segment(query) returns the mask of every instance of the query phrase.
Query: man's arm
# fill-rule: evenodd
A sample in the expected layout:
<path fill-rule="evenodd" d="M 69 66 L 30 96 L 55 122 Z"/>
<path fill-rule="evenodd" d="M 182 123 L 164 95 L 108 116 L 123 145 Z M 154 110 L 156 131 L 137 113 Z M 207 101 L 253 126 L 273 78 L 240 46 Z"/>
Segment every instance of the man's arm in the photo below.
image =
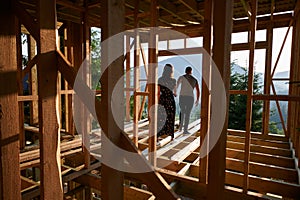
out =
<path fill-rule="evenodd" d="M 196 100 L 195 104 L 197 105 L 199 103 L 200 91 L 198 82 L 197 81 L 195 88 L 196 86 Z"/>
<path fill-rule="evenodd" d="M 177 96 L 177 92 L 178 88 L 182 81 L 181 78 L 181 76 L 180 76 L 177 81 L 174 91 L 174 95 Z"/>

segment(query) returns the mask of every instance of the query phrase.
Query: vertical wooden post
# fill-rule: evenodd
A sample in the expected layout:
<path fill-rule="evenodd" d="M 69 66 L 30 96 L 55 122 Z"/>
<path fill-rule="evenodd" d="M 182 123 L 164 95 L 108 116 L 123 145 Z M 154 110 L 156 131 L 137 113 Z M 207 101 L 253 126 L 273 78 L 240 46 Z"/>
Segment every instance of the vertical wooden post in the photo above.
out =
<path fill-rule="evenodd" d="M 251 3 L 251 10 L 252 16 L 251 14 L 250 29 L 250 39 L 249 44 L 250 42 L 249 60 L 248 79 L 247 100 L 246 121 L 245 143 L 245 147 L 244 168 L 244 172 L 243 193 L 247 193 L 249 182 L 248 176 L 249 174 L 250 149 L 251 136 L 252 114 L 252 105 L 253 101 L 252 97 L 253 93 L 253 89 L 254 69 L 254 64 L 255 42 L 256 22 L 257 4 L 257 0 L 252 0 Z"/>
<path fill-rule="evenodd" d="M 230 74 L 230 61 L 231 41 L 233 6 L 233 0 L 221 1 L 214 0 L 212 5 L 213 7 L 213 39 L 213 59 L 220 73 L 224 83 L 226 95 L 227 103 L 229 98 L 228 90 L 229 92 Z M 226 148 L 227 123 L 228 119 L 228 102 L 227 105 L 224 105 L 226 113 L 226 117 L 224 125 L 221 133 L 219 138 L 217 142 L 209 154 L 208 173 L 207 199 L 215 200 L 216 199 L 224 199 L 225 170 Z M 213 81 L 211 84 L 212 91 L 211 99 L 215 98 L 213 91 L 214 91 L 216 86 Z M 212 67 L 212 80 L 213 80 L 213 75 L 217 73 Z"/>
<path fill-rule="evenodd" d="M 138 17 L 139 9 L 139 1 L 141 0 L 135 0 L 134 20 L 135 31 L 134 46 L 134 103 L 133 107 L 134 111 L 133 116 L 133 141 L 137 147 L 138 145 L 138 125 L 139 117 L 140 99 L 140 95 L 135 95 L 137 94 L 135 93 L 140 91 L 140 37 L 138 27 L 139 29 L 139 21 Z"/>
<path fill-rule="evenodd" d="M 300 95 L 300 91 L 299 84 L 293 82 L 295 81 L 299 81 L 300 79 L 300 57 L 299 59 L 300 51 L 300 22 L 299 17 L 296 17 L 296 16 L 293 29 L 292 42 L 291 64 L 290 73 L 290 79 L 291 83 L 289 86 L 289 94 L 292 95 Z M 299 117 L 300 102 L 289 102 L 288 107 L 288 119 L 287 123 L 288 131 L 288 135 L 291 139 L 293 143 L 293 147 L 295 148 L 295 153 L 299 160 L 300 156 L 300 137 L 299 139 L 300 133 L 299 129 L 300 127 L 300 115 Z M 300 163 L 298 163 L 298 168 L 300 165 Z M 297 2 L 297 4 L 300 4 L 300 2 Z"/>
<path fill-rule="evenodd" d="M 200 134 L 201 144 L 203 146 L 204 138 L 210 136 L 207 133 L 209 129 L 210 119 L 210 105 L 211 107 L 210 98 L 210 86 L 211 66 L 211 62 L 212 38 L 212 14 L 213 4 L 212 6 L 213 0 L 205 0 L 205 11 L 204 24 L 205 28 L 204 29 L 203 46 L 207 53 L 202 54 L 203 61 L 202 64 L 202 84 L 201 107 L 201 130 Z M 200 160 L 199 181 L 203 183 L 207 183 L 208 156 L 206 156 Z M 205 147 L 200 147 L 206 149 L 208 154 L 208 145 Z"/>
<path fill-rule="evenodd" d="M 135 41 L 134 50 L 134 101 L 133 110 L 134 110 L 133 117 L 133 122 L 134 120 L 133 127 L 133 141 L 137 147 L 138 143 L 138 125 L 139 117 L 140 99 L 140 95 L 137 95 L 136 92 L 140 92 L 140 39 L 138 30 L 135 30 L 135 38 L 134 43 Z"/>
<path fill-rule="evenodd" d="M 264 94 L 270 95 L 271 77 L 271 71 L 272 61 L 273 35 L 273 27 L 272 22 L 271 22 L 267 29 L 267 42 L 268 46 L 266 50 L 266 56 L 265 69 L 264 90 Z M 265 100 L 263 106 L 263 128 L 262 132 L 264 135 L 268 135 L 269 131 L 269 127 L 270 109 L 270 102 L 269 100 Z"/>
<path fill-rule="evenodd" d="M 17 19 L 16 27 L 17 31 L 16 44 L 17 42 L 17 67 L 18 75 L 17 73 L 18 81 L 18 93 L 19 95 L 23 95 L 23 86 L 22 67 L 22 50 L 21 31 L 21 25 Z M 25 139 L 24 120 L 24 103 L 25 102 L 21 101 L 19 103 L 18 101 L 19 113 L 19 135 L 20 149 L 24 149 L 25 147 Z"/>
<path fill-rule="evenodd" d="M 148 108 L 153 108 L 149 110 L 149 113 L 150 119 L 149 124 L 149 152 L 154 152 L 156 151 L 157 129 L 157 111 L 154 107 L 157 103 L 157 71 L 158 49 L 157 47 L 158 43 L 158 37 L 155 32 L 154 30 L 150 30 L 150 34 L 149 49 L 148 51 L 149 55 L 148 78 L 148 82 L 150 83 L 148 86 L 149 91 Z M 157 10 L 158 1 L 156 0 L 152 0 L 151 2 L 150 11 L 151 15 L 150 16 L 150 26 L 152 27 L 156 27 L 157 23 L 158 15 L 158 8 Z M 156 165 L 156 157 L 155 153 L 151 153 L 153 154 L 149 154 L 149 160 L 151 164 L 155 167 Z"/>
<path fill-rule="evenodd" d="M 121 138 L 121 132 L 123 128 L 118 126 L 118 125 L 124 124 L 124 88 L 115 88 L 116 82 L 124 80 L 121 78 L 124 74 L 124 65 L 123 67 L 124 59 L 124 40 L 123 36 L 112 41 L 110 37 L 123 31 L 124 31 L 125 13 L 124 0 L 103 0 L 101 6 L 101 11 L 102 35 L 101 39 L 104 41 L 110 39 L 109 45 L 114 41 L 113 50 L 108 47 L 103 45 L 101 49 L 101 66 L 102 70 L 101 83 L 101 115 L 105 115 L 106 121 L 100 124 L 104 133 L 110 140 L 110 144 L 102 141 L 102 153 L 103 160 L 112 159 L 116 155 L 112 155 L 109 153 L 111 142 L 115 145 L 119 145 Z M 124 197 L 123 187 L 124 179 L 124 173 L 116 169 L 112 166 L 108 166 L 104 163 L 102 163 L 101 172 L 102 179 L 105 184 L 101 184 L 101 197 L 104 199 L 123 199 Z M 111 62 L 113 63 L 108 63 L 111 53 L 121 55 L 116 59 Z M 112 101 L 112 95 L 114 89 L 120 96 L 119 101 L 115 99 Z M 112 102 L 114 107 L 120 114 L 117 116 L 113 115 L 111 105 Z M 121 81 L 121 85 L 125 85 Z"/>
<path fill-rule="evenodd" d="M 76 63 L 77 65 L 77 61 L 79 58 L 81 62 L 81 56 L 80 58 L 81 53 L 81 49 L 77 49 L 75 52 L 75 49 L 78 45 L 75 48 L 74 43 L 74 41 L 81 42 L 80 38 L 74 38 L 79 34 L 78 31 L 80 30 L 75 29 L 74 24 L 70 22 L 67 23 L 66 36 L 66 46 L 65 50 L 66 50 L 65 54 L 70 62 L 72 63 L 77 72 L 78 68 L 75 64 Z M 65 106 L 66 104 L 66 131 L 68 131 L 71 135 L 75 135 L 75 126 L 73 121 L 72 104 L 73 98 L 74 98 L 72 94 L 68 94 L 66 98 L 67 100 Z M 71 89 L 71 86 L 70 88 L 68 84 L 66 81 L 65 88 L 67 89 Z M 75 57 L 76 54 L 76 59 Z"/>
<path fill-rule="evenodd" d="M 0 34 L 0 78 L 0 199 L 11 200 L 21 200 L 21 186 L 19 162 L 19 136 L 18 105 L 17 96 L 18 92 L 17 83 L 17 68 L 16 47 L 17 49 L 16 40 L 16 20 L 12 10 L 11 1 L 0 1 L 0 27 L 1 25 Z"/>
<path fill-rule="evenodd" d="M 83 43 L 84 48 L 83 51 L 84 60 L 84 65 L 88 65 L 84 67 L 83 79 L 89 87 L 90 85 L 91 87 L 91 82 L 90 53 L 90 28 L 88 24 L 88 19 L 87 10 L 88 12 L 87 0 L 84 0 L 85 10 L 83 14 L 83 39 L 84 45 Z M 84 108 L 83 111 L 84 120 L 83 141 L 84 139 L 83 147 L 85 162 L 85 168 L 89 168 L 90 164 L 90 140 L 89 136 L 91 129 L 91 119 L 86 108 Z"/>
<path fill-rule="evenodd" d="M 31 94 L 34 95 L 38 95 L 38 90 L 37 73 L 37 69 L 36 65 L 31 68 L 30 77 L 30 84 Z M 31 103 L 30 110 L 30 125 L 37 125 L 38 123 L 38 101 L 33 100 Z M 30 35 L 27 36 L 28 46 L 28 59 L 31 60 L 36 54 L 36 42 L 32 36 Z"/>
<path fill-rule="evenodd" d="M 41 199 L 63 199 L 63 192 L 61 176 L 60 144 L 60 136 L 57 115 L 57 81 L 58 75 L 55 51 L 56 51 L 56 2 L 51 0 L 40 0 L 37 8 L 38 12 L 40 31 L 40 38 L 38 42 L 38 48 L 40 55 L 38 62 L 38 77 L 39 107 L 40 146 L 41 188 Z"/>
<path fill-rule="evenodd" d="M 128 122 L 130 122 L 130 93 L 131 93 L 129 89 L 130 87 L 130 78 L 131 80 L 130 71 L 130 58 L 131 60 L 130 51 L 130 37 L 128 34 L 126 37 L 126 104 L 125 102 L 126 108 L 126 115 L 125 115 L 127 123 Z"/>

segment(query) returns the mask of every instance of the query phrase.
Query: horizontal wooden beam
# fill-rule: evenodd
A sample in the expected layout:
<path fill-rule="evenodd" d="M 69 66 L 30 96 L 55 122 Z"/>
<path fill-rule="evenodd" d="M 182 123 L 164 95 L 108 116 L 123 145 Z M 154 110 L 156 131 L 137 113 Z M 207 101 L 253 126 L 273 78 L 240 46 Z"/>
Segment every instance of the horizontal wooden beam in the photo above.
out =
<path fill-rule="evenodd" d="M 201 53 L 205 52 L 203 48 L 201 47 L 196 47 L 194 48 L 186 48 L 180 49 L 164 50 L 159 50 L 158 52 L 158 56 L 169 56 L 176 55 L 174 56 L 182 55 L 199 54 L 203 54 Z"/>
<path fill-rule="evenodd" d="M 25 96 L 19 96 L 17 97 L 18 101 L 37 101 L 38 99 L 38 95 L 27 95 Z"/>
<path fill-rule="evenodd" d="M 280 167 L 293 169 L 295 168 L 295 164 L 293 159 L 291 158 L 282 157 L 269 155 L 265 155 L 251 152 L 250 155 L 250 162 L 254 162 L 268 165 L 272 165 Z M 226 153 L 226 157 L 229 158 L 241 160 L 243 160 L 245 155 L 244 156 L 244 151 L 236 150 L 227 148 Z"/>
<path fill-rule="evenodd" d="M 284 135 L 274 134 L 263 135 L 262 133 L 258 132 L 251 132 L 251 138 L 262 139 L 264 140 L 279 141 L 289 142 L 289 138 L 285 137 Z M 229 135 L 239 136 L 244 137 L 245 133 L 245 131 L 243 130 L 239 130 L 229 129 L 227 130 Z"/>
<path fill-rule="evenodd" d="M 234 95 L 243 94 L 241 95 L 246 95 L 247 94 L 247 90 L 229 90 L 229 94 Z"/>
<path fill-rule="evenodd" d="M 21 3 L 17 2 L 19 1 L 14 1 L 14 10 L 15 14 L 18 18 L 20 21 L 26 28 L 34 38 L 37 42 L 39 39 L 39 33 L 38 24 L 36 20 L 32 18 L 28 12 L 22 7 Z"/>
<path fill-rule="evenodd" d="M 281 182 L 273 180 L 267 180 L 262 178 L 249 176 L 249 190 L 252 190 L 257 191 L 263 193 L 270 193 L 280 195 L 284 197 L 292 198 L 296 199 L 299 198 L 300 194 L 300 186 L 295 184 Z M 234 173 L 230 172 L 226 172 L 226 184 L 232 185 L 235 186 L 242 187 L 243 179 L 243 175 L 241 174 Z"/>
<path fill-rule="evenodd" d="M 260 94 L 262 95 L 253 95 L 253 100 L 271 100 L 276 101 L 274 100 L 283 101 L 300 101 L 300 96 L 288 95 L 266 95 Z"/>
<path fill-rule="evenodd" d="M 236 51 L 249 50 L 250 48 L 250 43 L 239 43 L 237 44 L 232 44 L 232 51 Z M 268 43 L 265 41 L 259 41 L 261 42 L 256 42 L 255 49 L 266 49 L 268 47 Z"/>
<path fill-rule="evenodd" d="M 81 6 L 78 6 L 77 4 L 67 1 L 60 0 L 56 0 L 56 4 L 57 4 L 64 7 L 70 8 L 77 11 L 82 12 L 86 11 L 85 10 L 85 8 Z"/>
<path fill-rule="evenodd" d="M 296 184 L 298 184 L 298 175 L 296 170 L 294 169 L 290 169 L 273 166 L 269 166 L 261 164 L 250 162 L 249 165 L 249 174 L 261 177 L 264 177 L 272 179 L 277 179 Z M 243 173 L 243 163 L 241 160 L 237 160 L 228 158 L 226 160 L 226 168 L 227 170 L 231 170 Z"/>
<path fill-rule="evenodd" d="M 255 138 L 251 138 L 251 144 L 259 145 L 264 146 L 270 147 L 274 147 L 286 149 L 290 149 L 290 145 L 289 142 L 279 141 L 269 141 Z M 244 136 L 236 136 L 228 135 L 227 138 L 228 141 L 239 142 L 243 143 L 244 141 Z"/>
<path fill-rule="evenodd" d="M 250 148 L 251 152 L 255 152 L 259 153 L 272 155 L 276 156 L 289 157 L 289 159 L 292 155 L 292 151 L 290 150 L 274 147 L 268 147 L 257 145 L 251 145 Z M 227 141 L 227 148 L 241 150 L 245 149 L 244 148 L 244 143 L 237 142 Z"/>

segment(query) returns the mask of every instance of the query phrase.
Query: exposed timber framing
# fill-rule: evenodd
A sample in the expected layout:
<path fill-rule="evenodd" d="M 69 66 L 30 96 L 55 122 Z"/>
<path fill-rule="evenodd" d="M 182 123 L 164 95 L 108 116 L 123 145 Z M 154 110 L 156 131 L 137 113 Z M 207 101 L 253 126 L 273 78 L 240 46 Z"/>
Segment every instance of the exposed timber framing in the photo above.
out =
<path fill-rule="evenodd" d="M 124 44 L 124 37 L 119 37 L 117 42 L 113 46 L 115 54 L 120 55 L 118 58 L 111 63 L 109 59 L 111 51 L 109 50 L 109 46 L 102 46 L 101 59 L 101 70 L 102 74 L 100 82 L 101 82 L 101 104 L 102 115 L 106 116 L 106 123 L 100 124 L 105 135 L 109 138 L 111 142 L 117 145 L 120 144 L 121 136 L 121 131 L 118 125 L 123 124 L 124 119 L 123 114 L 123 106 L 122 99 L 112 101 L 112 97 L 113 87 L 124 74 L 123 60 Z M 103 42 L 110 37 L 123 31 L 124 31 L 124 19 L 125 11 L 124 0 L 116 1 L 104 0 L 101 9 L 101 19 L 102 25 L 101 38 Z M 124 181 L 124 177 L 123 172 L 116 170 L 112 166 L 108 166 L 103 162 L 101 169 L 102 180 L 107 184 L 101 184 L 101 195 L 103 199 L 123 199 L 124 197 L 123 187 Z M 114 108 L 121 114 L 116 117 L 112 115 L 111 102 L 114 102 Z M 109 153 L 106 153 L 101 155 L 103 159 L 111 159 L 115 156 Z M 110 148 L 107 143 L 102 143 L 102 152 L 109 152 L 106 150 Z M 124 92 L 124 88 L 118 88 L 118 94 L 123 96 Z"/>
<path fill-rule="evenodd" d="M 201 145 L 203 145 L 204 139 L 207 135 L 208 138 L 210 127 L 210 88 L 211 82 L 210 84 L 211 70 L 212 37 L 213 11 L 213 0 L 205 0 L 205 10 L 204 21 L 205 25 L 203 41 L 203 46 L 207 53 L 202 54 L 204 59 L 203 58 L 202 77 L 202 85 L 201 108 L 201 128 L 200 135 Z M 207 183 L 207 178 L 208 172 L 207 174 L 208 164 L 208 156 L 205 156 L 200 160 L 199 181 L 203 183 Z M 208 155 L 208 146 L 205 147 L 206 151 L 206 155 Z"/>
<path fill-rule="evenodd" d="M 57 103 L 57 83 L 58 73 L 55 53 L 56 49 L 56 6 L 55 1 L 47 0 L 40 0 L 38 5 L 39 13 L 39 17 L 40 37 L 38 41 L 38 53 L 40 53 L 38 64 L 38 73 L 39 113 L 40 141 L 40 156 L 41 161 L 40 165 L 41 173 L 41 199 L 63 199 L 63 191 L 61 177 L 61 162 L 59 154 L 60 150 L 60 137 L 59 128 L 56 110 Z"/>
<path fill-rule="evenodd" d="M 248 187 L 249 165 L 250 147 L 251 133 L 250 135 L 251 128 L 252 122 L 251 124 L 252 118 L 252 107 L 253 101 L 252 97 L 253 93 L 253 89 L 254 69 L 254 65 L 255 41 L 255 36 L 257 21 L 256 17 L 257 11 L 257 0 L 252 0 L 251 3 L 251 7 L 252 13 L 250 23 L 251 28 L 250 31 L 249 36 L 250 34 L 250 39 L 249 44 L 250 42 L 249 61 L 248 78 L 247 99 L 246 119 L 245 148 L 244 173 L 243 192 L 247 193 Z"/>
<path fill-rule="evenodd" d="M 19 164 L 19 122 L 18 117 L 19 115 L 17 97 L 18 93 L 17 82 L 17 54 L 16 50 L 17 46 L 16 41 L 17 33 L 17 23 L 14 15 L 12 11 L 13 5 L 11 1 L 0 1 L 0 24 L 2 28 L 0 30 L 0 54 L 1 58 L 0 63 L 1 68 L 0 71 L 0 125 L 0 199 L 14 199 L 21 200 L 21 183 L 19 167 L 18 162 Z"/>
<path fill-rule="evenodd" d="M 27 36 L 28 44 L 28 60 L 33 61 L 34 59 L 36 60 L 35 64 L 32 64 L 32 68 L 30 65 L 30 77 L 29 75 L 31 95 L 37 96 L 38 94 L 38 87 L 37 72 L 37 68 L 36 64 L 37 60 L 36 51 L 36 42 L 32 36 L 30 35 Z M 38 102 L 37 100 L 33 100 L 31 103 L 30 110 L 30 125 L 34 125 L 38 124 Z M 29 67 L 29 65 L 26 66 Z"/>
<path fill-rule="evenodd" d="M 230 58 L 231 42 L 232 22 L 231 22 L 233 11 L 233 0 L 219 2 L 214 0 L 213 3 L 213 35 L 214 39 L 213 48 L 213 59 L 223 79 L 226 95 L 229 89 L 230 71 Z M 224 195 L 225 172 L 226 142 L 228 115 L 226 113 L 226 117 L 224 125 L 218 141 L 214 147 L 209 153 L 208 176 L 207 199 L 221 199 Z M 216 87 L 212 80 L 212 93 Z M 226 107 L 226 112 L 228 112 L 228 105 L 221 105 Z M 211 98 L 215 98 L 213 92 Z M 228 101 L 229 96 L 225 97 Z M 211 78 L 214 80 L 214 77 Z"/>
<path fill-rule="evenodd" d="M 157 75 L 158 69 L 157 71 L 158 50 L 157 52 L 158 46 L 157 48 L 158 42 L 158 34 L 157 36 L 154 30 L 150 30 L 148 55 L 149 53 L 148 61 L 149 65 L 148 66 L 148 80 L 149 84 L 148 86 L 149 96 L 148 100 L 149 116 L 150 117 L 149 124 L 149 152 L 155 152 L 151 154 L 150 153 L 149 159 L 150 163 L 155 167 L 156 165 L 156 156 L 155 151 L 156 153 L 157 128 L 157 109 L 154 109 L 154 107 L 157 103 L 158 102 L 157 95 Z M 151 27 L 155 27 L 157 26 L 158 14 L 158 0 L 153 0 L 152 2 L 151 0 L 150 11 L 151 12 L 150 19 L 150 25 Z"/>
<path fill-rule="evenodd" d="M 18 88 L 18 95 L 23 95 L 22 67 L 22 52 L 21 25 L 19 22 L 19 20 L 17 20 L 16 27 L 17 32 L 16 36 L 17 50 L 17 70 Z M 18 104 L 19 112 L 19 139 L 20 149 L 24 149 L 25 147 L 25 139 L 24 120 L 24 102 L 20 102 L 19 100 Z"/>

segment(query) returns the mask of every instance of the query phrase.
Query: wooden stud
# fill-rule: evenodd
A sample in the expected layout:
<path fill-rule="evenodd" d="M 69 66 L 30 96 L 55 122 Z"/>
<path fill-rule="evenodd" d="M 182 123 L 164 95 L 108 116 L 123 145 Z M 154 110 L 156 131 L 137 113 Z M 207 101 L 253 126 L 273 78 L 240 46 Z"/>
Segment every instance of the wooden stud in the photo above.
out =
<path fill-rule="evenodd" d="M 91 63 L 90 52 L 90 28 L 88 24 L 88 17 L 87 13 L 83 13 L 83 57 L 84 61 L 83 80 L 86 82 L 87 86 L 91 87 L 91 67 L 89 67 Z M 85 164 L 85 168 L 89 168 L 90 164 L 90 139 L 91 123 L 91 119 L 89 114 L 86 108 L 83 108 L 83 139 L 82 137 L 83 143 L 83 148 Z M 84 0 L 85 9 L 87 10 L 87 0 Z"/>
<path fill-rule="evenodd" d="M 230 73 L 230 56 L 232 24 L 233 4 L 233 0 L 225 1 L 219 1 L 213 0 L 213 20 L 214 24 L 213 29 L 213 35 L 214 39 L 213 48 L 213 59 L 222 77 L 224 82 L 225 89 L 226 95 L 229 89 Z M 227 114 L 224 125 L 218 141 L 213 148 L 209 154 L 208 173 L 207 199 L 220 199 L 224 197 L 225 170 L 226 144 L 227 126 L 228 118 Z M 227 108 L 225 108 L 226 113 L 228 113 L 228 105 L 222 105 Z M 214 91 L 215 87 L 216 87 L 212 81 L 212 91 Z M 215 98 L 213 92 L 211 97 L 211 99 Z M 227 94 L 227 101 L 230 97 Z"/>
<path fill-rule="evenodd" d="M 34 96 L 38 95 L 38 89 L 37 72 L 37 68 L 34 64 L 30 71 L 30 83 L 31 95 L 35 95 Z M 37 100 L 33 100 L 31 103 L 30 110 L 30 125 L 34 125 L 38 124 L 38 102 Z M 28 59 L 31 60 L 38 57 L 35 57 L 36 53 L 36 43 L 33 37 L 29 35 L 27 36 L 28 46 Z"/>
<path fill-rule="evenodd" d="M 20 2 L 16 1 L 14 1 L 14 12 L 20 21 L 26 28 L 35 39 L 38 40 L 39 38 L 39 33 L 38 24 L 31 16 L 22 6 Z"/>
<path fill-rule="evenodd" d="M 210 128 L 210 90 L 211 63 L 212 39 L 212 25 L 213 23 L 212 18 L 213 13 L 212 9 L 213 9 L 212 5 L 213 1 L 211 0 L 205 0 L 205 12 L 204 21 L 205 25 L 203 41 L 203 46 L 206 51 L 203 55 L 202 69 L 202 85 L 201 108 L 201 129 L 200 133 L 201 145 L 203 145 L 204 139 L 207 135 Z M 207 183 L 207 175 L 208 161 L 208 157 L 206 156 L 200 160 L 199 181 L 203 183 Z M 208 156 L 208 146 L 206 147 L 207 154 Z"/>
<path fill-rule="evenodd" d="M 283 116 L 279 102 L 278 98 L 275 99 L 277 109 L 279 114 L 281 123 L 285 136 L 287 136 L 287 132 L 286 127 Z M 273 82 L 271 82 L 271 87 L 274 95 L 277 96 L 276 90 Z"/>
<path fill-rule="evenodd" d="M 120 143 L 120 134 L 122 127 L 120 127 L 115 123 L 124 124 L 123 109 L 123 100 L 117 102 L 117 100 L 112 101 L 112 93 L 114 88 L 113 87 L 124 74 L 123 60 L 124 46 L 123 37 L 118 39 L 120 41 L 114 45 L 114 54 L 121 55 L 110 64 L 108 62 L 108 58 L 110 57 L 108 47 L 102 47 L 101 64 L 102 69 L 101 84 L 101 115 L 105 116 L 106 120 L 99 121 L 105 135 L 109 138 L 111 142 L 117 145 Z M 101 21 L 102 25 L 101 38 L 103 41 L 120 32 L 124 31 L 124 24 L 125 4 L 124 0 L 114 1 L 106 0 L 102 2 L 101 9 Z M 106 199 L 124 199 L 124 194 L 123 189 L 124 177 L 123 172 L 116 170 L 112 166 L 108 166 L 104 163 L 102 163 L 101 172 L 102 179 L 106 184 L 101 184 L 101 198 Z M 118 116 L 113 116 L 111 108 L 111 103 L 114 102 L 114 108 L 121 114 Z M 115 155 L 106 154 L 102 154 L 103 159 L 113 158 Z M 102 144 L 103 152 L 108 152 L 104 149 L 110 148 L 107 143 Z M 122 97 L 124 94 L 124 88 L 118 88 L 118 92 Z"/>
<path fill-rule="evenodd" d="M 273 30 L 272 23 L 270 23 L 270 25 L 267 30 L 267 40 L 268 46 L 266 49 L 266 55 L 265 68 L 264 87 L 264 94 L 266 95 L 270 95 L 271 73 L 272 58 L 273 40 Z M 263 102 L 263 123 L 262 134 L 267 135 L 268 135 L 269 131 L 269 127 L 270 109 L 270 102 L 271 101 L 267 100 Z"/>
<path fill-rule="evenodd" d="M 149 148 L 149 152 L 155 152 L 151 154 L 150 153 L 149 159 L 150 163 L 154 166 L 156 166 L 156 157 L 155 153 L 156 149 L 157 131 L 157 109 L 154 108 L 158 101 L 157 96 L 157 65 L 158 53 L 157 49 L 158 41 L 158 37 L 154 31 L 155 30 L 150 30 L 149 43 L 149 47 L 148 51 L 149 55 L 148 63 L 149 61 L 148 72 L 148 81 L 151 83 L 148 85 L 149 95 L 148 101 L 149 115 Z M 157 23 L 158 15 L 158 11 L 157 7 L 158 5 L 158 1 L 156 0 L 152 0 L 150 6 L 150 10 L 151 14 L 150 19 L 150 26 L 152 27 L 156 27 Z"/>
<path fill-rule="evenodd" d="M 131 51 L 130 44 L 130 37 L 128 34 L 126 37 L 126 69 L 126 88 L 130 88 L 130 83 L 131 79 L 130 72 L 130 49 Z M 126 92 L 126 104 L 125 102 L 126 108 L 126 113 L 125 115 L 127 123 L 128 121 L 129 123 L 131 119 L 130 114 L 130 92 L 128 89 Z"/>
<path fill-rule="evenodd" d="M 250 26 L 250 41 L 249 62 L 248 79 L 247 100 L 246 121 L 245 146 L 245 152 L 244 169 L 244 173 L 243 192 L 247 194 L 248 186 L 249 164 L 250 149 L 251 133 L 250 135 L 251 130 L 252 120 L 252 107 L 253 101 L 252 97 L 253 93 L 253 89 L 254 69 L 254 65 L 255 43 L 255 38 L 256 26 L 257 6 L 257 0 L 252 0 L 251 2 L 251 6 L 252 12 Z"/>
<path fill-rule="evenodd" d="M 139 82 L 140 76 L 140 41 L 139 30 L 136 29 L 135 32 L 136 33 L 134 41 L 134 95 L 133 120 L 134 124 L 133 125 L 133 141 L 137 146 L 138 144 L 138 125 L 139 117 L 138 119 L 140 107 L 140 99 L 141 97 L 136 93 L 140 92 L 140 80 Z M 138 26 L 138 24 L 135 25 Z"/>
<path fill-rule="evenodd" d="M 16 27 L 16 20 L 12 10 L 13 6 L 11 1 L 0 1 L 0 26 L 2 27 L 0 30 L 0 73 L 0 127 L 0 199 L 15 200 L 21 200 L 21 185 L 19 165 L 19 125 L 18 116 L 19 118 L 17 97 L 18 93 L 17 82 L 17 61 L 16 57 L 17 53 L 16 50 L 17 46 L 16 41 L 16 36 L 17 32 Z"/>
<path fill-rule="evenodd" d="M 23 86 L 22 67 L 22 50 L 21 31 L 21 25 L 18 20 L 16 24 L 17 35 L 16 39 L 17 47 L 17 66 L 18 86 L 18 95 L 23 95 Z M 25 147 L 25 141 L 24 118 L 24 102 L 20 102 L 19 100 L 18 104 L 19 112 L 19 135 L 20 149 L 24 149 Z"/>
<path fill-rule="evenodd" d="M 292 44 L 292 48 L 293 50 L 291 53 L 290 74 L 290 82 L 297 81 L 299 81 L 300 78 L 298 74 L 299 74 L 299 62 L 300 64 L 299 55 L 300 47 L 299 40 L 300 36 L 299 32 L 300 28 L 300 22 L 297 18 L 293 26 Z M 297 120 L 298 116 L 299 102 L 289 102 L 288 107 L 287 131 L 288 136 L 290 137 L 295 147 L 297 135 L 299 134 L 298 128 L 299 124 Z M 289 95 L 295 95 L 299 94 L 298 84 L 290 84 L 289 87 Z M 296 153 L 300 148 L 296 149 L 296 150 Z M 297 155 L 299 155 L 298 152 Z"/>
<path fill-rule="evenodd" d="M 61 162 L 59 153 L 60 151 L 60 137 L 59 128 L 56 110 L 57 103 L 57 75 L 58 77 L 56 58 L 55 54 L 56 48 L 56 6 L 55 1 L 47 0 L 40 0 L 38 5 L 40 29 L 40 38 L 38 42 L 38 50 L 40 54 L 38 65 L 38 72 L 39 112 L 40 142 L 40 152 L 41 162 L 40 166 L 41 170 L 41 199 L 63 199 L 63 193 L 61 177 L 61 169 L 60 171 Z"/>

